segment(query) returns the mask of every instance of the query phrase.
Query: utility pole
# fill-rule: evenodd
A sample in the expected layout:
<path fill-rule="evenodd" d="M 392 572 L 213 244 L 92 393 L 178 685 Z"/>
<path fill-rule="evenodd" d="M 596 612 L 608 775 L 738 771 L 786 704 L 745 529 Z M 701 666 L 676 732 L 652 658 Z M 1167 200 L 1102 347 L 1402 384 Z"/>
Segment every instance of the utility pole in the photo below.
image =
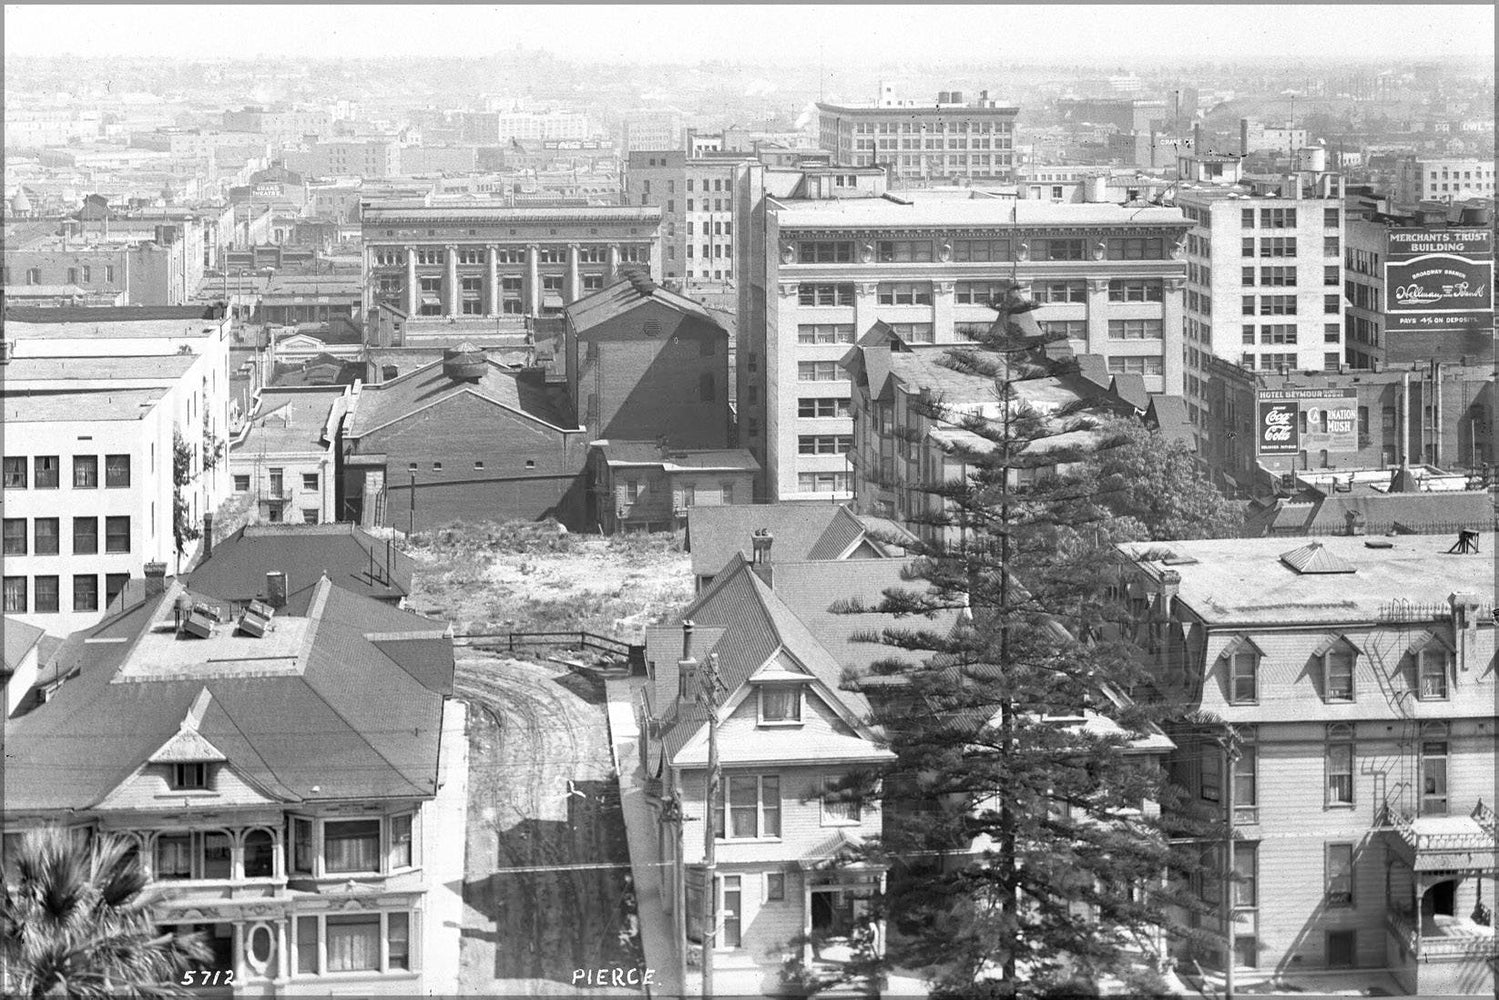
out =
<path fill-rule="evenodd" d="M 1225 953 L 1224 967 L 1225 981 L 1224 1000 L 1234 1000 L 1236 955 L 1235 950 L 1234 866 L 1235 808 L 1235 775 L 1236 765 L 1242 755 L 1239 734 L 1232 725 L 1228 725 L 1220 741 L 1224 751 L 1225 828 L 1223 874 L 1224 893 L 1222 902 L 1224 915 Z"/>
<path fill-rule="evenodd" d="M 709 719 L 708 764 L 704 782 L 704 894 L 702 940 L 702 997 L 707 1000 L 713 996 L 713 950 L 716 934 L 717 910 L 716 861 L 716 798 L 721 780 L 717 741 L 720 686 L 717 653 L 712 653 L 708 658 L 703 674 L 703 688 L 700 698 Z M 725 804 L 725 823 L 730 822 Z"/>

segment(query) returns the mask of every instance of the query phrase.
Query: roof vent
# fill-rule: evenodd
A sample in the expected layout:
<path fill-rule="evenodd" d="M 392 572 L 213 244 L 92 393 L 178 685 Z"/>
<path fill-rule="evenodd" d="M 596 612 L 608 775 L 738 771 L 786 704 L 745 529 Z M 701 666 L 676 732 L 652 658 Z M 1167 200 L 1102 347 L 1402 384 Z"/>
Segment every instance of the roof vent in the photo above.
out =
<path fill-rule="evenodd" d="M 478 382 L 482 377 L 487 363 L 487 354 L 470 342 L 465 341 L 456 347 L 444 350 L 443 369 L 444 375 L 454 381 Z"/>
<path fill-rule="evenodd" d="M 1299 575 L 1354 573 L 1357 569 L 1354 565 L 1326 550 L 1322 543 L 1313 541 L 1299 548 L 1280 555 L 1280 561 Z"/>
<path fill-rule="evenodd" d="M 630 268 L 621 270 L 621 276 L 628 280 L 633 290 L 638 294 L 644 297 L 648 297 L 654 294 L 658 286 L 650 276 L 649 272 L 640 268 Z"/>

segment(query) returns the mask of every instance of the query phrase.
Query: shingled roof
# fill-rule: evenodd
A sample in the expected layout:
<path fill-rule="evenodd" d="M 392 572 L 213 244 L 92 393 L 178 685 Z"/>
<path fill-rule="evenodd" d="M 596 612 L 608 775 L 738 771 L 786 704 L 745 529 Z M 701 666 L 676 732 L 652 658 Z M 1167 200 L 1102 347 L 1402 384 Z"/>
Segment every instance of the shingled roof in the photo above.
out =
<path fill-rule="evenodd" d="M 220 626 L 211 640 L 174 639 L 170 627 L 180 584 L 70 637 L 58 654 L 64 673 L 75 673 L 46 704 L 7 725 L 4 808 L 11 813 L 95 808 L 165 748 L 190 718 L 196 733 L 226 759 L 226 765 L 267 798 L 289 803 L 361 799 L 430 797 L 436 790 L 438 753 L 445 699 L 452 692 L 453 652 L 445 627 L 321 580 L 306 619 L 277 621 L 286 639 L 265 649 L 290 652 L 276 667 L 257 667 L 255 658 L 228 666 L 216 659 L 232 646 L 239 657 L 258 650 L 262 639 L 230 634 L 233 626 Z M 177 664 L 159 666 L 165 652 Z"/>
<path fill-rule="evenodd" d="M 695 576 L 710 576 L 720 572 L 734 554 L 750 555 L 750 539 L 754 531 L 765 528 L 774 534 L 776 558 L 792 561 L 811 559 L 840 559 L 863 537 L 870 542 L 869 556 L 882 557 L 889 553 L 885 544 L 868 537 L 870 526 L 845 505 L 781 503 L 760 505 L 733 505 L 693 507 L 688 514 L 687 541 Z M 882 536 L 888 530 L 889 522 L 882 522 L 875 528 Z"/>
<path fill-rule="evenodd" d="M 417 412 L 464 394 L 471 394 L 508 410 L 563 430 L 576 428 L 576 418 L 559 398 L 559 389 L 548 385 L 541 370 L 507 367 L 487 358 L 481 376 L 475 381 L 455 380 L 444 371 L 444 361 L 435 361 L 388 382 L 363 387 L 345 433 L 347 437 L 357 438 L 397 422 Z"/>

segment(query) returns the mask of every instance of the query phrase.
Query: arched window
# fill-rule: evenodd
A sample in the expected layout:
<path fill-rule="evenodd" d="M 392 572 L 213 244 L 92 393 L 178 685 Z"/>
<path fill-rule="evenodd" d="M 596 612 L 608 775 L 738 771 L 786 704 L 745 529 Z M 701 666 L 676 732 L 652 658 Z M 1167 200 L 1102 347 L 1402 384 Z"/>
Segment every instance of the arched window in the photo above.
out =
<path fill-rule="evenodd" d="M 275 847 L 273 835 L 269 831 L 262 829 L 248 831 L 244 839 L 244 878 L 271 878 L 274 874 L 274 865 Z"/>

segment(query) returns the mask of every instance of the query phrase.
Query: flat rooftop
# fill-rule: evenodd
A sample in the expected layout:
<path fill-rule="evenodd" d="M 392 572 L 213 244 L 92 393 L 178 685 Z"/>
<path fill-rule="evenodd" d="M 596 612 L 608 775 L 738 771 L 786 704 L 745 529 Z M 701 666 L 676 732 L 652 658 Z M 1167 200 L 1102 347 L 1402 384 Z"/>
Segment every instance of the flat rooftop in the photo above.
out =
<path fill-rule="evenodd" d="M 196 354 L 172 354 L 151 356 L 95 356 L 59 358 L 51 357 L 14 357 L 4 369 L 4 382 L 11 393 L 20 383 L 51 382 L 72 382 L 106 380 L 149 380 L 164 383 L 173 383 L 189 370 L 199 360 Z"/>
<path fill-rule="evenodd" d="M 902 193 L 905 204 L 883 198 L 840 199 L 821 201 L 778 200 L 783 207 L 776 212 L 780 227 L 857 226 L 992 226 L 996 227 L 1038 225 L 1191 225 L 1179 209 L 1163 207 L 1131 208 L 1110 204 L 1067 203 L 1057 204 L 1023 199 L 995 198 L 928 198 Z"/>
<path fill-rule="evenodd" d="M 119 421 L 140 419 L 159 403 L 167 392 L 166 388 L 61 391 L 57 392 L 8 391 L 3 395 L 4 423 L 19 423 Z"/>
<path fill-rule="evenodd" d="M 1478 554 L 1448 554 L 1456 535 L 1276 537 L 1266 538 L 1127 543 L 1119 548 L 1130 557 L 1168 552 L 1174 557 L 1169 563 L 1157 560 L 1146 563 L 1155 574 L 1170 568 L 1181 575 L 1179 598 L 1208 624 L 1330 624 L 1378 620 L 1395 602 L 1405 601 L 1415 605 L 1442 605 L 1453 592 L 1474 594 L 1487 603 L 1494 598 L 1494 532 L 1480 533 Z M 1320 544 L 1324 555 L 1352 566 L 1353 572 L 1297 573 L 1280 558 L 1311 543 Z"/>
<path fill-rule="evenodd" d="M 159 338 L 164 339 L 199 338 L 218 335 L 220 331 L 220 321 L 199 319 L 84 320 L 49 323 L 25 322 L 7 319 L 3 327 L 8 338 L 18 340 L 139 339 Z"/>
<path fill-rule="evenodd" d="M 312 620 L 322 611 L 320 607 L 307 617 L 274 616 L 264 636 L 256 637 L 238 632 L 237 619 L 213 625 L 210 638 L 179 636 L 175 626 L 174 600 L 184 589 L 174 582 L 160 608 L 162 612 L 139 637 L 111 684 L 302 675 L 305 670 L 310 644 Z"/>

